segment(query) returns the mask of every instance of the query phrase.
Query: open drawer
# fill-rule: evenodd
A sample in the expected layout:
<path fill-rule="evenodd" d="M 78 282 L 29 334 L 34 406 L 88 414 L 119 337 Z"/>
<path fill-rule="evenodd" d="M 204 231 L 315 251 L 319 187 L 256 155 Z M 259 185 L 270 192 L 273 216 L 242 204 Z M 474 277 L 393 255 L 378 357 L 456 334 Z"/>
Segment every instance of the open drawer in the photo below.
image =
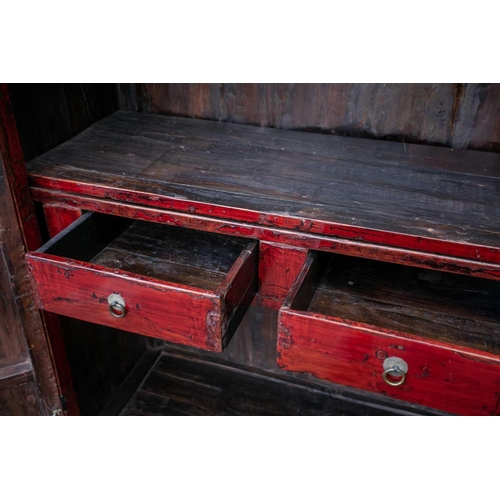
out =
<path fill-rule="evenodd" d="M 182 228 L 88 212 L 38 250 L 26 255 L 39 307 L 48 311 L 99 324 L 208 350 L 220 352 L 226 346 L 257 290 L 258 242 Z"/>
<path fill-rule="evenodd" d="M 309 373 L 326 380 L 379 393 L 457 414 L 498 414 L 500 387 L 500 282 L 333 254 L 310 253 L 279 314 L 277 363 L 282 369 Z"/>

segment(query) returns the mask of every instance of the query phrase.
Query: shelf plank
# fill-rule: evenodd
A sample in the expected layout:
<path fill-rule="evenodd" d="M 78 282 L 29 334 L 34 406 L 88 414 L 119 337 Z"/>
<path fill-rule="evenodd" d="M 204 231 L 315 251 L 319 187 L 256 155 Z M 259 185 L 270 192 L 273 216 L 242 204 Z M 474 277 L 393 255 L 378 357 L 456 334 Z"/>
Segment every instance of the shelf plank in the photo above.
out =
<path fill-rule="evenodd" d="M 28 162 L 32 186 L 71 191 L 90 196 L 114 198 L 126 202 L 161 206 L 162 198 L 180 202 L 172 208 L 204 215 L 221 216 L 254 222 L 308 232 L 336 235 L 347 238 L 492 262 L 500 262 L 500 154 L 478 152 L 286 131 L 200 120 L 125 112 L 118 112 L 100 121 L 69 141 Z"/>
<path fill-rule="evenodd" d="M 292 375 L 285 372 L 281 378 L 238 367 L 220 364 L 215 360 L 200 359 L 165 350 L 121 412 L 122 416 L 154 415 L 159 416 L 186 415 L 292 415 L 438 415 L 442 413 L 431 409 L 394 401 L 390 406 L 386 400 L 360 391 L 332 386 L 320 388 L 291 381 Z"/>

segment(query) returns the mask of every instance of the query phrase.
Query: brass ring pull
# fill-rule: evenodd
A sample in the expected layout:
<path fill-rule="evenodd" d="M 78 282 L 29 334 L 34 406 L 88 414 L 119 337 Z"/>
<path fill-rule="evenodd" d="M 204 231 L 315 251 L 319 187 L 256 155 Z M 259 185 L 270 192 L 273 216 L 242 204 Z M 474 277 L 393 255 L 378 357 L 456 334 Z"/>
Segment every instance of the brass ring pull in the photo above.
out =
<path fill-rule="evenodd" d="M 406 377 L 406 373 L 400 370 L 396 365 L 385 370 L 382 375 L 383 379 L 388 385 L 393 386 L 398 386 L 402 385 L 405 381 Z M 395 377 L 401 377 L 397 380 L 389 380 L 388 375 Z"/>
<path fill-rule="evenodd" d="M 108 296 L 108 309 L 111 315 L 117 318 L 123 318 L 126 313 L 126 306 L 125 301 L 121 295 L 117 293 L 113 293 Z"/>
<path fill-rule="evenodd" d="M 117 317 L 115 318 L 120 318 L 124 317 L 126 310 L 124 305 L 117 301 L 114 301 L 108 305 L 108 309 L 112 316 Z"/>

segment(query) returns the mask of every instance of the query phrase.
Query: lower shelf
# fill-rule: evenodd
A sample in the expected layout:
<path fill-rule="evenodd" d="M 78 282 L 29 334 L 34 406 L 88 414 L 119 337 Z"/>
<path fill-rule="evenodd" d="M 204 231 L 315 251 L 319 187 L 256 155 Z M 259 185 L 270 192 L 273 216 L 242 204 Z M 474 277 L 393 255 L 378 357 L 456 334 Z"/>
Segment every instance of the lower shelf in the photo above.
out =
<path fill-rule="evenodd" d="M 324 381 L 307 374 L 284 371 L 276 366 L 276 342 L 278 311 L 251 305 L 227 349 L 222 353 L 209 352 L 128 333 L 109 329 L 63 317 L 72 373 L 82 415 L 330 415 L 441 415 L 442 412 L 385 396 Z"/>
<path fill-rule="evenodd" d="M 219 415 L 356 415 L 439 415 L 435 411 L 402 404 L 387 407 L 384 400 L 360 392 L 344 390 L 334 386 L 328 388 L 299 383 L 283 377 L 274 377 L 267 373 L 250 372 L 246 369 L 235 365 L 221 364 L 204 356 L 200 359 L 187 354 L 165 350 L 160 353 L 152 367 L 120 411 L 117 407 L 115 413 L 124 416 L 170 416 Z M 130 391 L 131 382 L 127 382 L 123 388 L 124 392 Z"/>

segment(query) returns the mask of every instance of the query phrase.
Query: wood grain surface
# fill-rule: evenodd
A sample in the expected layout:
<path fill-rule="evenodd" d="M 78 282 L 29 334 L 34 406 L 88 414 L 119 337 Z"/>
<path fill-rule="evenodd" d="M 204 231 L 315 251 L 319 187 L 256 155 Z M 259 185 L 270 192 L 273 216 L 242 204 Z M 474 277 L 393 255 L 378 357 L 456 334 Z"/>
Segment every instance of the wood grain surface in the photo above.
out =
<path fill-rule="evenodd" d="M 48 414 L 48 409 L 44 406 L 44 402 L 40 396 L 40 392 L 33 371 L 28 371 L 6 379 L 0 379 L 0 417 L 7 416 L 39 416 Z"/>
<path fill-rule="evenodd" d="M 500 84 L 480 83 L 411 84 L 329 83 L 314 84 L 278 83 L 147 84 L 118 84 L 121 109 L 190 117 L 284 129 L 305 130 L 345 136 L 383 139 L 408 143 L 437 145 L 500 152 Z"/>
<path fill-rule="evenodd" d="M 310 303 L 306 310 L 324 315 L 353 321 L 475 349 L 500 356 L 500 282 L 453 274 L 365 260 L 332 254 Z"/>
<path fill-rule="evenodd" d="M 203 121 L 119 112 L 94 125 L 75 138 L 30 162 L 31 181 L 34 186 L 71 191 L 88 195 L 151 204 L 211 216 L 224 214 L 227 218 L 330 235 L 493 262 L 499 262 L 500 162 L 498 155 L 357 139 L 333 137 Z"/>
<path fill-rule="evenodd" d="M 215 291 L 221 284 L 247 243 L 244 239 L 233 238 L 211 233 L 200 233 L 182 228 L 140 221 L 136 221 L 93 258 L 91 262 L 106 267 L 120 269 L 146 277 L 150 276 L 160 280 L 172 282 L 203 289 Z"/>

